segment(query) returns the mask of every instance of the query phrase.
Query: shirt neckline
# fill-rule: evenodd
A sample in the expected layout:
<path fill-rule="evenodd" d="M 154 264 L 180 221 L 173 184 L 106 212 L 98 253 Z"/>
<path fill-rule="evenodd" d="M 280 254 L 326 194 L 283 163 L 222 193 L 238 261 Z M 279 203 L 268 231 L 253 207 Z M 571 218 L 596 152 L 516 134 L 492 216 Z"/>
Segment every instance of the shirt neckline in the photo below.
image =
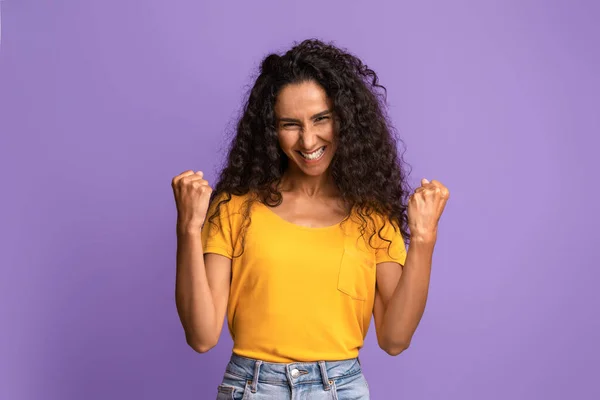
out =
<path fill-rule="evenodd" d="M 282 217 L 276 213 L 269 207 L 260 201 L 257 201 L 258 204 L 267 211 L 267 213 L 273 216 L 277 220 L 289 226 L 299 229 L 313 231 L 318 231 L 329 230 L 340 227 L 342 223 L 347 217 L 344 218 L 338 222 L 332 225 L 321 227 L 310 227 L 297 224 L 287 220 Z"/>

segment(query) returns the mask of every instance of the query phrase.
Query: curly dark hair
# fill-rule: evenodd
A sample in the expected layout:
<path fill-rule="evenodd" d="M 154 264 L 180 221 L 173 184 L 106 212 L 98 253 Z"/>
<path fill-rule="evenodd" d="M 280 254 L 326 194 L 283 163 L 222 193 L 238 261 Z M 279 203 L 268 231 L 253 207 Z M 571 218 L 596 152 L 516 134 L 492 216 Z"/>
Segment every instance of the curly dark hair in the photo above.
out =
<path fill-rule="evenodd" d="M 337 149 L 330 165 L 332 176 L 342 198 L 361 219 L 361 236 L 370 231 L 369 244 L 375 232 L 374 228 L 369 231 L 367 221 L 374 223 L 372 214 L 377 213 L 389 221 L 395 229 L 400 229 L 405 243 L 409 244 L 407 206 L 410 189 L 407 182 L 408 170 L 397 149 L 397 137 L 385 110 L 386 88 L 380 84 L 376 73 L 355 56 L 329 43 L 313 39 L 297 43 L 283 55 L 270 54 L 262 61 L 259 74 L 247 97 L 224 165 L 211 197 L 211 205 L 217 196 L 219 200 L 208 219 L 212 224 L 219 215 L 221 206 L 231 200 L 231 195 L 241 196 L 250 193 L 243 209 L 245 232 L 250 223 L 251 203 L 258 200 L 273 207 L 282 203 L 282 194 L 277 188 L 289 161 L 279 146 L 274 108 L 277 95 L 285 85 L 313 81 L 321 86 L 333 103 L 333 112 L 337 119 Z"/>

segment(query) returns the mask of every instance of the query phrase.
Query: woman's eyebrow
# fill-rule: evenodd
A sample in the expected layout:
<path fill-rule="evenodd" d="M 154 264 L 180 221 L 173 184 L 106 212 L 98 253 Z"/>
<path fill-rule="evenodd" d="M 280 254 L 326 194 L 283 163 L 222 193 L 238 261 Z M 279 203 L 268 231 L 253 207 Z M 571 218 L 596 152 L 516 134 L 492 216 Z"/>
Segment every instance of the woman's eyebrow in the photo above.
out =
<path fill-rule="evenodd" d="M 324 110 L 312 116 L 311 119 L 315 119 L 326 115 L 331 113 L 333 111 L 331 110 Z M 297 122 L 297 123 L 301 122 L 300 120 L 292 118 L 284 117 L 278 119 L 279 122 Z"/>

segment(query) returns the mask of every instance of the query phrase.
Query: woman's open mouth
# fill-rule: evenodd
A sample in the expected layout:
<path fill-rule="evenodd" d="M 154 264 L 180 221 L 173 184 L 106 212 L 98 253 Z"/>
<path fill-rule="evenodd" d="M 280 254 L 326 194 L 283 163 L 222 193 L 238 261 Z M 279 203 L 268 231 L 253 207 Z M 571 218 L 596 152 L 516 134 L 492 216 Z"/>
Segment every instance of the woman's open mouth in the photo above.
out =
<path fill-rule="evenodd" d="M 318 149 L 310 153 L 306 153 L 299 151 L 297 151 L 302 157 L 306 162 L 315 162 L 321 159 L 323 156 L 325 152 L 327 146 L 323 146 Z"/>

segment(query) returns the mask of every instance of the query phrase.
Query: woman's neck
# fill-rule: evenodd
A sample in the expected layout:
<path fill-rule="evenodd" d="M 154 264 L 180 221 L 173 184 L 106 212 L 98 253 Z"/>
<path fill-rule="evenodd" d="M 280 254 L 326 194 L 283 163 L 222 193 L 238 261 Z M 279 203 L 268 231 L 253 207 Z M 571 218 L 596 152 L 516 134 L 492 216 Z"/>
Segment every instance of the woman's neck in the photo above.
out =
<path fill-rule="evenodd" d="M 329 171 L 324 174 L 317 176 L 310 176 L 289 170 L 287 170 L 282 177 L 279 187 L 282 192 L 288 192 L 312 198 L 337 196 L 338 190 Z"/>

